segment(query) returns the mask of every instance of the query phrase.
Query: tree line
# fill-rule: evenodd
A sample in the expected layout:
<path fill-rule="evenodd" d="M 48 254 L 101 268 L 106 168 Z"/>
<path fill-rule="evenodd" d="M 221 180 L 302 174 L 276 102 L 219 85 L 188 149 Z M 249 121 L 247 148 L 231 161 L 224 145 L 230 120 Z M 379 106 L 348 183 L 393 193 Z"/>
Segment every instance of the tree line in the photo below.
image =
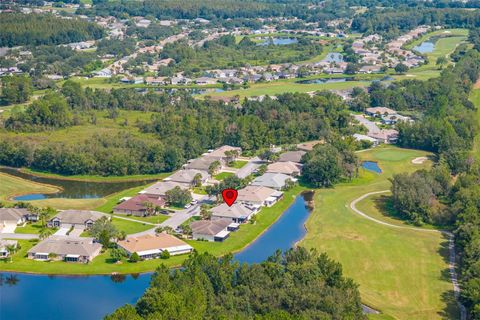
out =
<path fill-rule="evenodd" d="M 476 109 L 467 99 L 473 85 L 479 78 L 480 56 L 476 49 L 469 51 L 456 63 L 455 67 L 445 70 L 438 79 L 430 80 L 429 98 L 430 105 L 425 104 L 425 116 L 414 124 L 399 124 L 399 144 L 406 146 L 420 148 L 439 153 L 439 160 L 435 167 L 430 170 L 422 170 L 409 174 L 397 174 L 392 179 L 392 203 L 395 211 L 408 220 L 416 224 L 428 223 L 454 230 L 458 255 L 460 262 L 461 295 L 462 301 L 467 308 L 471 319 L 480 319 L 480 232 L 480 162 L 471 151 L 474 137 L 479 134 L 478 125 L 476 121 Z M 410 91 L 406 85 L 403 90 Z"/>
<path fill-rule="evenodd" d="M 106 320 L 179 319 L 334 319 L 367 319 L 362 313 L 360 297 L 357 285 L 350 279 L 343 277 L 341 265 L 333 261 L 325 254 L 319 254 L 315 251 L 298 248 L 282 253 L 278 251 L 262 263 L 249 265 L 235 263 L 231 254 L 219 259 L 208 253 L 195 253 L 183 263 L 182 268 L 173 271 L 164 265 L 160 266 L 153 275 L 148 289 L 135 305 L 125 305 L 106 317 Z"/>
<path fill-rule="evenodd" d="M 98 39 L 102 37 L 104 33 L 102 28 L 92 23 L 75 18 L 67 19 L 59 18 L 49 14 L 32 14 L 10 13 L 0 13 L 0 47 L 11 47 L 19 45 L 47 45 L 77 42 L 93 39 Z"/>
<path fill-rule="evenodd" d="M 335 94 L 323 93 L 311 98 L 307 94 L 289 93 L 277 96 L 277 100 L 266 98 L 262 102 L 245 100 L 239 108 L 216 101 L 195 99 L 185 92 L 172 95 L 149 92 L 142 94 L 132 89 L 102 90 L 82 89 L 78 83 L 67 81 L 60 91 L 52 92 L 33 102 L 23 111 L 13 112 L 4 122 L 5 129 L 12 132 L 46 132 L 78 125 L 95 124 L 98 110 L 107 110 L 107 117 L 116 119 L 120 110 L 153 111 L 151 119 L 125 124 L 117 134 L 94 135 L 84 140 L 75 139 L 75 143 L 53 143 L 40 139 L 34 142 L 28 139 L 28 134 L 17 135 L 12 140 L 7 135 L 0 142 L 0 164 L 18 167 L 22 166 L 64 174 L 85 174 L 118 175 L 165 172 L 177 169 L 188 160 L 199 156 L 206 150 L 226 144 L 237 146 L 248 152 L 268 147 L 272 144 L 290 144 L 326 138 L 335 133 L 350 134 L 352 130 L 349 126 L 350 116 L 344 102 Z M 155 138 L 143 139 L 131 133 L 134 128 Z"/>

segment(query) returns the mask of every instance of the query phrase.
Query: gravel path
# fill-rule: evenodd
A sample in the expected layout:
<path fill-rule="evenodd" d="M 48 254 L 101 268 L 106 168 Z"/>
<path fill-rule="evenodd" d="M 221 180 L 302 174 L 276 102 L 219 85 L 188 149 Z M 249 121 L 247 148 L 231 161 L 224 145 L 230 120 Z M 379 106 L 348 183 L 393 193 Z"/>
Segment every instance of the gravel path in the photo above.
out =
<path fill-rule="evenodd" d="M 401 226 L 388 223 L 369 216 L 363 212 L 356 208 L 356 204 L 361 201 L 370 196 L 378 194 L 387 193 L 391 190 L 383 190 L 381 191 L 371 192 L 363 195 L 350 203 L 350 207 L 354 212 L 367 219 L 382 225 L 399 229 L 408 229 L 417 231 L 422 232 L 432 232 L 439 233 L 443 234 L 448 237 L 449 241 L 449 265 L 450 277 L 453 287 L 454 292 L 454 296 L 456 300 L 460 310 L 460 320 L 467 320 L 467 314 L 466 309 L 461 303 L 459 299 L 460 293 L 460 289 L 456 272 L 455 250 L 454 241 L 454 236 L 451 232 L 443 230 L 425 229 L 405 226 Z"/>

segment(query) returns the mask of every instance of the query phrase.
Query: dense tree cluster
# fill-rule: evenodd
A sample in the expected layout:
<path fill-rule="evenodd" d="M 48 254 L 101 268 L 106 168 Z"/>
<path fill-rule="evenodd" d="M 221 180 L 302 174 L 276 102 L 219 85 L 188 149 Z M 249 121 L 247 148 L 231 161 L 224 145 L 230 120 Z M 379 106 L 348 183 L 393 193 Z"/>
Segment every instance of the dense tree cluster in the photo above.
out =
<path fill-rule="evenodd" d="M 135 50 L 136 43 L 135 39 L 131 38 L 127 38 L 123 40 L 115 39 L 104 39 L 98 42 L 97 49 L 98 54 L 104 55 L 109 54 L 119 57 L 127 56 L 132 54 Z"/>
<path fill-rule="evenodd" d="M 343 141 L 338 141 L 331 144 L 317 145 L 312 151 L 307 153 L 302 159 L 304 165 L 302 169 L 302 178 L 308 183 L 316 187 L 331 187 L 335 184 L 344 179 L 351 179 L 358 174 L 358 159 L 354 153 L 354 144 Z"/>
<path fill-rule="evenodd" d="M 411 174 L 403 173 L 395 175 L 391 180 L 392 184 L 391 190 L 393 203 L 396 210 L 408 220 L 416 224 L 420 224 L 424 222 L 438 224 L 444 224 L 452 223 L 451 216 L 444 204 L 441 202 L 442 198 L 448 195 L 450 191 L 450 181 L 451 179 L 449 171 L 445 166 L 439 166 L 430 171 L 423 170 L 415 172 Z"/>
<path fill-rule="evenodd" d="M 352 29 L 364 33 L 378 33 L 388 38 L 396 37 L 420 25 L 437 25 L 445 27 L 449 27 L 468 28 L 480 26 L 480 13 L 476 10 L 472 10 L 452 8 L 443 9 L 439 8 L 409 7 L 401 4 L 392 8 L 374 8 L 369 10 L 363 14 L 355 16 L 352 22 Z"/>
<path fill-rule="evenodd" d="M 65 127 L 72 124 L 72 115 L 70 111 L 65 98 L 61 95 L 55 93 L 51 93 L 31 103 L 27 108 L 25 112 L 13 113 L 11 117 L 5 122 L 5 127 L 10 130 L 36 131 L 40 131 L 51 128 L 52 129 Z"/>
<path fill-rule="evenodd" d="M 234 263 L 231 255 L 219 259 L 207 253 L 199 254 L 195 253 L 183 263 L 182 268 L 174 271 L 164 266 L 159 267 L 152 277 L 150 286 L 134 306 L 127 304 L 105 318 L 109 320 L 172 319 L 323 319 L 366 319 L 362 312 L 359 292 L 355 283 L 343 276 L 341 266 L 326 256 L 303 248 L 289 250 L 283 255 L 279 252 L 260 264 L 251 265 Z"/>
<path fill-rule="evenodd" d="M 459 177 L 453 189 L 451 203 L 451 209 L 453 213 L 457 218 L 456 228 L 455 232 L 456 236 L 456 243 L 460 250 L 459 254 L 461 261 L 461 273 L 462 289 L 461 293 L 463 301 L 470 312 L 471 319 L 480 319 L 480 200 L 480 171 L 478 166 L 476 170 L 472 170 L 469 174 Z"/>
<path fill-rule="evenodd" d="M 32 81 L 29 77 L 23 76 L 6 76 L 1 78 L 0 82 L 1 84 L 0 91 L 1 89 L 0 99 L 3 104 L 10 104 L 23 103 L 27 101 L 30 97 L 33 91 Z"/>
<path fill-rule="evenodd" d="M 12 47 L 18 45 L 29 45 L 58 44 L 76 42 L 100 38 L 103 34 L 103 29 L 92 23 L 76 19 L 64 19 L 56 17 L 52 15 L 43 14 L 0 13 L 0 48 L 5 46 Z"/>

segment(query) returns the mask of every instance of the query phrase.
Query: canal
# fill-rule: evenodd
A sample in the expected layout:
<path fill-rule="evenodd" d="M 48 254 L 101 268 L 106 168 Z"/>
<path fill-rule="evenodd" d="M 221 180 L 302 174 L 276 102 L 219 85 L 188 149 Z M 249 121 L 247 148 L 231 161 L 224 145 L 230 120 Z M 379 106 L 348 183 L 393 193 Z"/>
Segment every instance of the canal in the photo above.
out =
<path fill-rule="evenodd" d="M 14 319 L 18 320 L 29 319 L 66 319 L 71 320 L 100 319 L 122 305 L 129 303 L 133 304 L 143 293 L 148 286 L 150 274 L 120 276 L 51 276 L 3 273 L 0 279 L 0 319 Z M 235 259 L 241 262 L 250 263 L 260 262 L 274 253 L 277 249 L 286 250 L 303 238 L 306 232 L 304 224 L 311 211 L 308 205 L 313 197 L 313 192 L 308 192 L 296 198 L 294 202 L 271 227 L 246 248 L 235 255 Z"/>

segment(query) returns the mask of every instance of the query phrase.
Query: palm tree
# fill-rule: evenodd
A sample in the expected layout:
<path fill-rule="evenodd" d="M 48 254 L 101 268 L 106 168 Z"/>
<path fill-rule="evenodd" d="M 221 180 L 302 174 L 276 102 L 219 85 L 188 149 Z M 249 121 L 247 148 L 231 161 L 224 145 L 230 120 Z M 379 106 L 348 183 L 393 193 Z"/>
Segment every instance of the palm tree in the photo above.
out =
<path fill-rule="evenodd" d="M 6 249 L 9 253 L 9 254 L 17 252 L 16 251 L 16 247 L 17 249 L 16 245 L 12 244 L 10 245 L 8 245 L 5 247 Z"/>
<path fill-rule="evenodd" d="M 202 204 L 200 210 L 200 214 L 202 218 L 202 219 L 206 220 L 210 220 L 211 216 L 211 212 L 210 212 L 208 207 L 204 204 Z"/>
<path fill-rule="evenodd" d="M 39 238 L 42 240 L 47 238 L 53 234 L 53 230 L 49 228 L 44 227 L 40 230 L 39 234 Z"/>

